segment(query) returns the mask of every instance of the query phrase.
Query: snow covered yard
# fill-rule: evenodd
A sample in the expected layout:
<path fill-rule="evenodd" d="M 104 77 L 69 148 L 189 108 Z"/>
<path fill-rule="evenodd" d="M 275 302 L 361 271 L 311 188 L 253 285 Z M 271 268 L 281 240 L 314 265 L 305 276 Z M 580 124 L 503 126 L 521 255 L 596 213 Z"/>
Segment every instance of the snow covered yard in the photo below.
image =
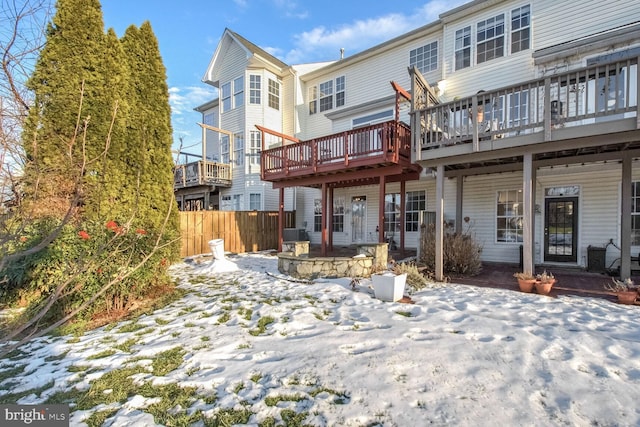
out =
<path fill-rule="evenodd" d="M 231 256 L 228 263 L 172 266 L 172 271 L 188 293 L 184 298 L 150 315 L 91 331 L 80 337 L 51 337 L 34 341 L 10 358 L 0 361 L 0 399 L 4 403 L 72 402 L 71 425 L 145 426 L 150 425 L 311 425 L 315 426 L 520 425 L 552 426 L 559 425 L 640 425 L 640 332 L 637 307 L 619 305 L 604 300 L 574 297 L 552 298 L 531 294 L 453 284 L 426 289 L 411 296 L 416 304 L 387 303 L 375 299 L 365 279 L 354 293 L 348 279 L 320 280 L 308 285 L 277 278 L 277 259 L 265 253 Z"/>

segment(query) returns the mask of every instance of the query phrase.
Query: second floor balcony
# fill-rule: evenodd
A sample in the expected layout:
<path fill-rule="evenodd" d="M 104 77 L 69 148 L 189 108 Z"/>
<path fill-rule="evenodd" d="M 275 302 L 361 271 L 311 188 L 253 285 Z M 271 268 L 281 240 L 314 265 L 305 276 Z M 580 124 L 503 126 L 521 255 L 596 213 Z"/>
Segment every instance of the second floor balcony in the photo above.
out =
<path fill-rule="evenodd" d="M 379 170 L 378 176 L 383 174 L 382 168 L 395 168 L 396 174 L 419 171 L 421 167 L 411 164 L 411 131 L 408 125 L 399 121 L 394 120 L 324 136 L 306 141 L 302 141 L 258 126 L 263 133 L 263 140 L 269 141 L 271 147 L 263 150 L 261 156 L 262 180 L 275 182 L 298 180 L 305 177 L 318 177 L 330 175 L 340 175 L 345 177 L 335 179 L 350 179 L 346 176 L 360 173 L 362 177 L 375 175 L 374 170 Z"/>
<path fill-rule="evenodd" d="M 493 152 L 505 149 L 514 155 L 529 150 L 540 153 L 558 151 L 560 146 L 559 141 L 575 140 L 582 154 L 597 153 L 631 148 L 623 143 L 616 144 L 614 139 L 584 138 L 600 135 L 618 134 L 639 129 L 638 106 L 640 79 L 638 72 L 638 57 L 622 60 L 596 64 L 583 68 L 556 74 L 490 91 L 480 91 L 475 95 L 443 103 L 437 103 L 429 87 L 419 74 L 414 74 L 412 88 L 414 95 L 412 110 L 413 145 L 415 149 L 415 160 L 424 165 L 437 164 L 438 159 L 465 156 L 469 159 L 481 152 Z"/>
<path fill-rule="evenodd" d="M 210 186 L 220 186 L 227 187 L 231 186 L 232 180 L 232 172 L 230 164 L 226 164 L 200 160 L 198 161 L 177 165 L 174 168 L 174 189 L 207 185 Z"/>

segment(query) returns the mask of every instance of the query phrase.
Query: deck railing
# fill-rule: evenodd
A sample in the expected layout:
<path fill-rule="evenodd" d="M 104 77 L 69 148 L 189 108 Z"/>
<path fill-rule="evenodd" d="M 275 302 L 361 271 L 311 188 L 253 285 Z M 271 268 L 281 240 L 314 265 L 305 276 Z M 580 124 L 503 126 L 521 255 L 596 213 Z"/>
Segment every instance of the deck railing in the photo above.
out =
<path fill-rule="evenodd" d="M 315 173 L 319 171 L 348 168 L 349 166 L 385 163 L 398 163 L 402 160 L 410 161 L 411 154 L 410 150 L 411 134 L 410 127 L 405 123 L 393 121 L 372 125 L 322 137 L 307 141 L 288 143 L 281 138 L 282 135 L 274 133 L 277 137 L 276 146 L 263 151 L 261 156 L 263 179 L 267 179 L 276 175 L 288 175 L 293 173 L 297 176 Z"/>
<path fill-rule="evenodd" d="M 556 129 L 637 117 L 640 86 L 640 77 L 638 73 L 638 57 L 627 60 L 595 65 L 487 92 L 482 91 L 473 96 L 435 105 L 431 104 L 415 107 L 411 114 L 415 129 L 414 138 L 419 160 L 421 150 L 465 143 L 473 143 L 475 151 L 479 150 L 481 141 L 544 132 L 544 140 L 550 140 L 552 131 Z M 426 90 L 420 78 L 413 77 L 413 91 L 419 95 Z"/>
<path fill-rule="evenodd" d="M 231 186 L 231 165 L 220 163 L 200 160 L 198 161 L 174 166 L 174 188 L 181 188 L 202 185 L 210 185 Z"/>

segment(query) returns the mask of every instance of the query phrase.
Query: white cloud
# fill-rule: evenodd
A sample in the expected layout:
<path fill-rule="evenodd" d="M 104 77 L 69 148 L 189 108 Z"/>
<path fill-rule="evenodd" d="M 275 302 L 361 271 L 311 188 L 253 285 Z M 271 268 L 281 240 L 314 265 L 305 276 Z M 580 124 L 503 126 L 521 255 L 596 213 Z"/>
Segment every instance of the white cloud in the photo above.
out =
<path fill-rule="evenodd" d="M 436 20 L 441 13 L 463 4 L 465 0 L 453 0 L 449 1 L 433 0 L 426 3 L 420 8 L 409 14 L 393 13 L 378 17 L 355 21 L 332 28 L 320 26 L 293 36 L 295 47 L 281 57 L 285 62 L 294 64 L 303 62 L 339 59 L 340 48 L 344 48 L 347 55 L 354 54 Z"/>
<path fill-rule="evenodd" d="M 212 100 L 217 97 L 216 89 L 212 87 L 190 86 L 184 87 L 173 87 L 169 88 L 169 100 L 171 108 L 173 133 L 174 135 L 174 149 L 180 142 L 182 137 L 184 146 L 192 146 L 201 142 L 201 133 L 197 123 L 202 121 L 200 113 L 194 111 L 194 108 Z"/>

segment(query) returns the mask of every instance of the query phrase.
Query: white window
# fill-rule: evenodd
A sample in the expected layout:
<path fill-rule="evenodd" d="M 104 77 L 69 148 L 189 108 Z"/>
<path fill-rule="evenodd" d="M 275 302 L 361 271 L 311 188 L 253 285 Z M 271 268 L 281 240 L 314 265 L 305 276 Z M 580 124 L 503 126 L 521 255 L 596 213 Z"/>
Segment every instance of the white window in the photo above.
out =
<path fill-rule="evenodd" d="M 477 65 L 493 59 L 504 56 L 504 29 L 505 25 L 504 20 L 504 14 L 499 15 L 477 23 L 477 48 L 476 59 Z"/>
<path fill-rule="evenodd" d="M 223 84 L 221 88 L 221 109 L 223 113 L 228 111 L 232 109 L 231 102 L 231 83 L 229 82 L 224 84 Z"/>
<path fill-rule="evenodd" d="M 640 246 L 640 181 L 636 181 L 632 183 L 632 202 L 631 225 L 631 245 L 636 246 Z"/>
<path fill-rule="evenodd" d="M 249 96 L 249 103 L 252 104 L 257 105 L 261 104 L 261 76 L 257 75 L 250 75 L 250 83 L 249 87 L 250 91 Z"/>
<path fill-rule="evenodd" d="M 280 108 L 280 84 L 276 81 L 268 78 L 268 103 L 269 107 L 279 110 Z"/>
<path fill-rule="evenodd" d="M 234 136 L 234 164 L 240 166 L 244 165 L 244 133 L 235 133 Z"/>
<path fill-rule="evenodd" d="M 322 203 L 321 199 L 315 199 L 314 202 L 314 232 L 321 232 L 322 230 Z"/>
<path fill-rule="evenodd" d="M 232 210 L 237 211 L 238 211 L 242 210 L 241 199 L 241 195 L 237 194 L 235 194 L 234 196 L 233 194 Z"/>
<path fill-rule="evenodd" d="M 395 193 L 391 194 L 385 194 L 384 213 L 384 232 L 389 234 L 394 235 L 400 231 L 400 193 Z"/>
<path fill-rule="evenodd" d="M 329 110 L 333 108 L 333 80 L 332 80 L 319 84 L 320 100 L 320 112 Z"/>
<path fill-rule="evenodd" d="M 249 198 L 249 210 L 261 210 L 261 194 L 257 193 L 250 193 Z"/>
<path fill-rule="evenodd" d="M 261 145 L 261 132 L 257 131 L 250 131 L 250 144 L 249 151 L 250 149 L 249 163 L 252 165 L 260 165 Z"/>
<path fill-rule="evenodd" d="M 308 89 L 308 96 L 309 114 L 311 115 L 316 113 L 317 111 L 317 102 L 318 95 L 317 86 L 314 85 Z"/>
<path fill-rule="evenodd" d="M 529 49 L 530 45 L 530 6 L 526 5 L 511 11 L 511 53 L 515 53 Z"/>
<path fill-rule="evenodd" d="M 509 111 L 508 115 L 509 121 L 509 127 L 516 127 L 528 124 L 529 91 L 523 91 L 521 92 L 517 92 L 509 95 Z"/>
<path fill-rule="evenodd" d="M 470 67 L 471 63 L 471 27 L 469 26 L 462 29 L 456 31 L 455 40 L 455 69 L 458 70 L 465 68 Z"/>
<path fill-rule="evenodd" d="M 425 191 L 414 191 L 406 193 L 405 210 L 405 231 L 410 232 L 416 232 L 420 230 L 420 212 L 426 210 L 426 196 Z"/>
<path fill-rule="evenodd" d="M 523 242 L 523 237 L 522 223 L 523 219 L 523 194 L 521 190 L 505 190 L 497 192 L 496 209 L 496 242 Z"/>
<path fill-rule="evenodd" d="M 345 102 L 345 78 L 346 77 L 343 76 L 336 78 L 336 96 L 335 94 L 336 102 L 335 101 L 336 107 L 344 106 Z"/>
<path fill-rule="evenodd" d="M 437 41 L 431 43 L 410 51 L 409 66 L 411 67 L 415 66 L 423 74 L 437 69 L 438 54 Z"/>
<path fill-rule="evenodd" d="M 333 232 L 344 232 L 344 226 L 345 204 L 345 197 L 335 197 L 333 203 Z"/>
<path fill-rule="evenodd" d="M 244 104 L 244 77 L 239 77 L 234 80 L 233 88 L 234 92 L 233 101 L 233 108 L 238 108 Z"/>
<path fill-rule="evenodd" d="M 229 164 L 230 162 L 230 157 L 229 136 L 227 135 L 222 135 L 221 138 L 220 150 L 221 152 L 221 162 L 225 164 Z"/>

